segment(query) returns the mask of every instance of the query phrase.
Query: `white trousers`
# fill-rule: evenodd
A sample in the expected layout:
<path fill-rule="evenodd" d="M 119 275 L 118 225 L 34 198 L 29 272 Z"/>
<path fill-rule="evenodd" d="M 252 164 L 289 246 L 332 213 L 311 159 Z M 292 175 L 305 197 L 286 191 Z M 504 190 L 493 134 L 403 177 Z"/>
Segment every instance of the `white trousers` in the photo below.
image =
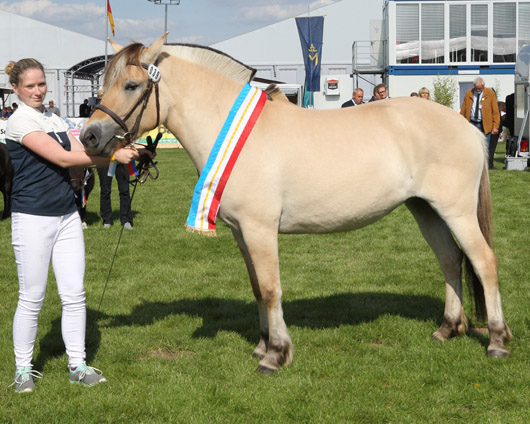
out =
<path fill-rule="evenodd" d="M 38 318 L 45 296 L 50 260 L 52 264 L 62 305 L 61 331 L 70 367 L 74 367 L 85 361 L 85 340 L 86 312 L 84 287 L 85 251 L 83 232 L 78 211 L 64 216 L 41 216 L 19 213 L 12 213 L 12 241 L 17 267 L 19 283 L 19 299 L 13 322 L 13 334 L 16 368 L 31 366 L 38 325 Z"/>

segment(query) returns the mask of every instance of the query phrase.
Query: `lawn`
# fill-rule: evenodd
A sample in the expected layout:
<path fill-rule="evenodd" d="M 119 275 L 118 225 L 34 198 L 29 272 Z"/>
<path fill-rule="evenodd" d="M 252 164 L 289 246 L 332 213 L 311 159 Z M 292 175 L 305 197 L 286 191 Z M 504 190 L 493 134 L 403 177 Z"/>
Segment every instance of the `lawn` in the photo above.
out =
<path fill-rule="evenodd" d="M 490 170 L 494 203 L 495 241 L 504 311 L 515 338 L 508 346 L 513 356 L 504 360 L 486 359 L 487 336 L 473 333 L 442 344 L 430 339 L 442 321 L 444 302 L 444 283 L 438 264 L 407 209 L 402 206 L 378 223 L 356 232 L 327 235 L 281 235 L 279 241 L 284 313 L 295 346 L 294 364 L 269 377 L 256 372 L 257 361 L 250 356 L 258 340 L 258 316 L 243 260 L 228 228 L 219 222 L 217 239 L 186 233 L 184 226 L 197 173 L 184 151 L 159 149 L 160 178 L 137 187 L 133 201 L 135 230 L 123 232 L 99 314 L 98 307 L 120 234 L 120 225 L 104 230 L 98 217 L 99 191 L 97 187 L 88 202 L 89 227 L 85 232 L 87 258 L 86 285 L 89 329 L 98 320 L 88 338 L 87 353 L 90 364 L 103 370 L 109 381 L 92 389 L 68 384 L 67 361 L 60 333 L 60 304 L 52 272 L 40 318 L 34 365 L 43 375 L 32 395 L 17 395 L 9 386 L 13 377 L 12 320 L 19 292 L 10 238 L 10 220 L 0 221 L 0 248 L 4 255 L 0 265 L 0 379 L 0 423 L 366 423 L 526 423 L 530 414 L 530 315 L 528 287 L 530 172 Z M 118 206 L 117 187 L 112 187 L 116 223 Z M 496 158 L 496 168 L 502 168 L 502 144 Z"/>

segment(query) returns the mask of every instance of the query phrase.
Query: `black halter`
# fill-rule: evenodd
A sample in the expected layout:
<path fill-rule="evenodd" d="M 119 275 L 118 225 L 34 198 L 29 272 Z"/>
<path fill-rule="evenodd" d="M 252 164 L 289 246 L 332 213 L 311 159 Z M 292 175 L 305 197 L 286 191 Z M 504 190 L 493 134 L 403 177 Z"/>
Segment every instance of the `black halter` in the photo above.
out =
<path fill-rule="evenodd" d="M 94 110 L 98 109 L 109 115 L 125 132 L 123 136 L 126 142 L 126 145 L 132 144 L 137 135 L 141 120 L 152 92 L 155 88 L 155 96 L 157 115 L 156 127 L 159 127 L 160 117 L 160 110 L 159 95 L 158 82 L 160 79 L 160 71 L 156 68 L 157 60 L 154 65 L 149 65 L 142 63 L 139 65 L 148 71 L 149 77 L 148 85 L 136 103 L 123 119 L 119 117 L 116 113 L 107 107 L 101 104 L 95 105 Z M 132 130 L 129 131 L 126 122 L 141 104 L 141 110 L 137 117 Z M 158 76 L 154 78 L 152 72 L 158 72 Z M 134 61 L 132 64 L 138 66 Z"/>

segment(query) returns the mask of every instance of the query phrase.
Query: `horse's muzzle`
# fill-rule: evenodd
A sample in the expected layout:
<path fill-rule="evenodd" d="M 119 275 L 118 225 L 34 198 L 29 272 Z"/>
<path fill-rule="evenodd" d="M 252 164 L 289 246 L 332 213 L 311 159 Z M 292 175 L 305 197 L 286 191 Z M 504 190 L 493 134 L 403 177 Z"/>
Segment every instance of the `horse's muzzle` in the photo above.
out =
<path fill-rule="evenodd" d="M 97 122 L 88 124 L 84 127 L 80 135 L 80 140 L 84 146 L 87 153 L 91 155 L 98 155 L 109 156 L 111 155 L 115 145 L 119 142 L 115 137 L 115 133 L 109 131 L 105 131 L 103 126 Z"/>

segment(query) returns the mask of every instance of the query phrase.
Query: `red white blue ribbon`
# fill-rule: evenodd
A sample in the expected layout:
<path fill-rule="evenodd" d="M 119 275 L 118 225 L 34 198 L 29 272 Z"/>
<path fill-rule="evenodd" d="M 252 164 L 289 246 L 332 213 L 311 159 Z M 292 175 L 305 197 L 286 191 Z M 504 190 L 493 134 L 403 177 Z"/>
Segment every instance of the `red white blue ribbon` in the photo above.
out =
<path fill-rule="evenodd" d="M 191 206 L 186 225 L 189 231 L 194 231 L 206 234 L 215 235 L 215 224 L 222 194 L 237 159 L 245 142 L 252 130 L 265 104 L 266 94 L 261 90 L 246 84 L 238 96 L 217 138 L 211 151 L 206 164 L 202 170 L 199 179 L 195 188 Z"/>

